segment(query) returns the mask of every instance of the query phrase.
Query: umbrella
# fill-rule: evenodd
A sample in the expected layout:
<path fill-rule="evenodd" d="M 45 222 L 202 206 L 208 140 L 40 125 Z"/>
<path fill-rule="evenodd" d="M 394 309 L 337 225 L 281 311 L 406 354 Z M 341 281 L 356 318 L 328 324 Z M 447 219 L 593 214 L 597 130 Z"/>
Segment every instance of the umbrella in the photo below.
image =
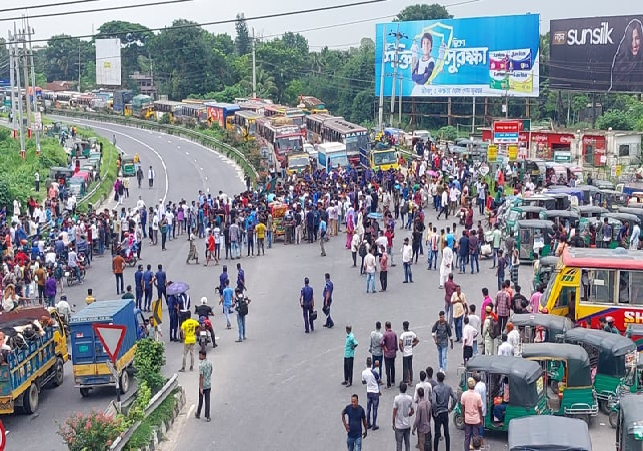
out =
<path fill-rule="evenodd" d="M 433 177 L 438 177 L 439 175 L 436 171 L 430 170 L 426 172 L 427 175 Z"/>
<path fill-rule="evenodd" d="M 382 219 L 382 213 L 372 212 L 367 215 L 368 218 L 378 220 Z"/>
<path fill-rule="evenodd" d="M 167 287 L 166 294 L 169 295 L 175 295 L 180 294 L 186 292 L 190 288 L 188 284 L 184 282 L 173 282 L 172 284 Z"/>

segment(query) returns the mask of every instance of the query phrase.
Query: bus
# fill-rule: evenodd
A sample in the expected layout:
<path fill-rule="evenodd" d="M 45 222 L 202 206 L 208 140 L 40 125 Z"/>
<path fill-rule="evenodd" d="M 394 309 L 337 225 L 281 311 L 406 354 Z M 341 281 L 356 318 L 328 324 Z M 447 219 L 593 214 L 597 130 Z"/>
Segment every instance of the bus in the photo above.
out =
<path fill-rule="evenodd" d="M 318 144 L 322 142 L 322 134 L 323 126 L 326 121 L 333 120 L 341 120 L 344 118 L 330 115 L 331 114 L 318 113 L 320 114 L 313 114 L 306 116 L 306 120 L 307 140 L 312 144 Z"/>
<path fill-rule="evenodd" d="M 240 110 L 239 105 L 227 103 L 211 103 L 209 102 L 205 104 L 207 108 L 207 120 L 211 125 L 216 123 L 221 129 L 234 129 L 233 117 L 236 112 Z"/>
<path fill-rule="evenodd" d="M 566 247 L 550 280 L 547 288 L 541 298 L 540 309 L 556 315 L 570 317 L 577 325 L 589 328 L 599 328 L 599 317 L 614 317 L 614 326 L 624 333 L 628 326 L 643 323 L 643 252 L 618 248 L 614 249 L 574 248 Z M 636 342 L 640 351 L 643 347 L 643 339 Z"/>
<path fill-rule="evenodd" d="M 329 114 L 328 110 L 323 102 L 316 98 L 311 96 L 300 96 L 299 101 L 301 103 L 297 106 L 302 109 L 305 114 Z"/>
<path fill-rule="evenodd" d="M 342 119 L 337 119 L 324 122 L 322 129 L 322 138 L 324 142 L 339 142 L 345 144 L 349 160 L 352 164 L 359 165 L 360 161 L 360 149 L 370 150 L 370 145 L 368 131 L 366 128 L 360 126 L 346 121 Z"/>
<path fill-rule="evenodd" d="M 264 111 L 265 107 L 270 104 L 263 101 L 250 99 L 251 100 L 247 100 L 237 103 L 242 111 L 249 111 L 260 114 L 260 115 L 264 115 Z"/>
<path fill-rule="evenodd" d="M 268 118 L 264 117 L 256 120 L 257 135 L 265 140 L 268 144 L 272 146 L 276 157 L 279 162 L 283 163 L 287 154 L 292 153 L 298 153 L 303 151 L 303 138 L 300 129 L 297 125 L 283 125 L 277 124 Z"/>
<path fill-rule="evenodd" d="M 182 103 L 180 102 L 165 100 L 158 100 L 153 102 L 153 104 L 157 120 L 160 121 L 164 116 L 169 115 L 170 122 L 174 122 L 175 117 L 178 115 L 180 116 L 182 112 Z"/>
<path fill-rule="evenodd" d="M 298 108 L 294 108 L 276 104 L 271 105 L 266 105 L 264 109 L 264 115 L 267 117 L 286 117 L 292 119 L 293 123 L 303 129 L 305 128 L 305 116 L 306 116 L 302 110 Z"/>
<path fill-rule="evenodd" d="M 235 133 L 246 141 L 254 140 L 256 132 L 256 120 L 264 117 L 262 114 L 251 111 L 242 110 L 236 112 L 233 118 L 233 122 L 235 127 Z"/>

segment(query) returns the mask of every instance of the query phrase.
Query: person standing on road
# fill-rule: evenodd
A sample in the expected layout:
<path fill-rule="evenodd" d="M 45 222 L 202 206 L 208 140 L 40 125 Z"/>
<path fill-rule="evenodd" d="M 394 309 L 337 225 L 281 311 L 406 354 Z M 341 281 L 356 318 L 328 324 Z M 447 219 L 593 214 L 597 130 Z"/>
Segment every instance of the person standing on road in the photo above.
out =
<path fill-rule="evenodd" d="M 409 330 L 409 321 L 403 321 L 403 332 L 400 336 L 399 341 L 399 349 L 403 354 L 403 379 L 408 385 L 412 384 L 413 378 L 413 368 L 412 364 L 413 360 L 413 348 L 420 342 L 414 332 Z"/>
<path fill-rule="evenodd" d="M 413 252 L 412 247 L 409 243 L 408 237 L 404 239 L 404 243 L 401 251 L 403 263 L 404 273 L 404 279 L 403 283 L 413 283 L 412 276 L 412 270 L 411 268 Z"/>
<path fill-rule="evenodd" d="M 179 303 L 177 295 L 169 295 L 168 298 L 168 310 L 169 318 L 170 338 L 170 342 L 179 342 L 178 334 L 179 322 Z"/>
<path fill-rule="evenodd" d="M 474 372 L 472 376 L 476 382 L 474 389 L 476 393 L 478 393 L 481 399 L 482 403 L 482 418 L 478 433 L 478 438 L 482 443 L 484 434 L 484 419 L 486 415 L 487 411 L 487 393 L 486 386 L 485 382 L 480 379 L 482 379 L 480 373 Z M 475 442 L 475 437 L 471 440 Z"/>
<path fill-rule="evenodd" d="M 230 281 L 226 276 L 225 281 L 225 288 L 220 289 L 220 300 L 219 304 L 222 305 L 224 315 L 225 315 L 227 325 L 226 326 L 227 329 L 231 329 L 231 324 L 230 317 L 232 305 L 232 301 L 234 296 L 234 292 L 229 285 Z"/>
<path fill-rule="evenodd" d="M 162 300 L 164 297 L 167 305 L 167 292 L 166 294 L 167 286 L 167 276 L 161 264 L 158 264 L 158 269 L 154 277 L 154 284 L 157 288 L 157 295 L 159 296 L 156 298 Z"/>
<path fill-rule="evenodd" d="M 237 289 L 241 290 L 243 292 L 247 290 L 245 277 L 245 273 L 241 266 L 241 263 L 237 263 L 236 267 L 237 267 L 238 272 L 237 279 Z"/>
<path fill-rule="evenodd" d="M 391 324 L 388 320 L 385 324 L 385 331 L 380 342 L 383 352 L 387 382 L 387 388 L 389 389 L 395 385 L 395 361 L 398 344 L 397 336 L 391 328 Z"/>
<path fill-rule="evenodd" d="M 330 328 L 334 328 L 334 323 L 331 317 L 331 312 L 332 296 L 334 288 L 333 282 L 330 279 L 330 274 L 325 272 L 325 284 L 323 292 L 324 305 L 323 306 L 323 312 L 326 316 L 326 321 L 324 327 Z"/>
<path fill-rule="evenodd" d="M 142 311 L 149 311 L 151 307 L 151 303 L 153 294 L 153 286 L 154 274 L 151 269 L 151 264 L 147 264 L 147 270 L 143 274 L 144 303 L 144 307 Z"/>
<path fill-rule="evenodd" d="M 370 344 L 369 351 L 371 355 L 373 363 L 379 362 L 378 369 L 379 367 L 379 379 L 381 382 L 382 378 L 383 352 L 381 344 L 383 336 L 381 332 L 381 322 L 377 321 L 375 326 L 375 330 L 372 331 L 370 337 Z"/>
<path fill-rule="evenodd" d="M 182 366 L 179 372 L 185 372 L 186 358 L 188 354 L 190 354 L 191 362 L 190 367 L 190 371 L 193 371 L 194 359 L 194 349 L 196 341 L 196 331 L 199 326 L 199 322 L 191 318 L 191 313 L 189 310 L 186 314 L 187 318 L 181 326 L 180 335 L 184 344 Z"/>
<path fill-rule="evenodd" d="M 302 309 L 305 329 L 305 333 L 309 333 L 311 330 L 314 331 L 314 323 L 312 315 L 314 310 L 314 297 L 313 288 L 309 286 L 309 280 L 307 276 L 304 280 L 304 287 L 301 288 L 299 302 Z"/>
<path fill-rule="evenodd" d="M 211 378 L 213 369 L 212 364 L 206 357 L 206 350 L 203 348 L 199 350 L 199 400 L 197 409 L 195 415 L 195 419 L 200 419 L 201 410 L 203 405 L 203 401 L 205 400 L 205 417 L 207 422 L 211 422 L 210 411 Z"/>
<path fill-rule="evenodd" d="M 451 327 L 446 320 L 444 311 L 440 311 L 438 321 L 432 326 L 432 335 L 438 351 L 438 360 L 440 372 L 446 371 L 447 365 L 447 355 L 450 340 L 452 350 L 453 348 L 453 343 Z"/>
<path fill-rule="evenodd" d="M 449 418 L 448 416 L 453 410 L 458 402 L 451 387 L 444 383 L 445 377 L 445 373 L 441 371 L 437 373 L 438 384 L 433 388 L 432 401 L 432 405 L 435 424 L 434 429 L 434 451 L 438 451 L 438 447 L 441 436 L 441 429 L 444 434 L 444 438 L 447 451 L 450 451 Z"/>
<path fill-rule="evenodd" d="M 348 325 L 346 327 L 346 334 L 344 360 L 344 380 L 341 384 L 348 387 L 352 386 L 353 376 L 353 368 L 355 349 L 358 345 L 358 343 L 354 336 L 352 332 L 352 326 Z"/>
<path fill-rule="evenodd" d="M 376 258 L 375 256 L 376 250 L 374 246 L 366 255 L 363 261 L 363 266 L 362 270 L 366 273 L 366 293 L 373 292 L 371 293 L 376 293 L 375 280 L 375 275 L 377 267 Z"/>
<path fill-rule="evenodd" d="M 410 417 L 414 415 L 413 401 L 410 395 L 406 394 L 407 388 L 407 384 L 404 382 L 400 382 L 400 393 L 395 397 L 394 401 L 392 419 L 392 426 L 395 433 L 396 445 L 396 451 L 402 451 L 402 444 L 404 441 L 405 449 L 406 451 L 410 451 L 410 440 L 411 424 Z"/>
<path fill-rule="evenodd" d="M 148 170 L 148 180 L 150 190 L 153 187 L 155 175 L 152 165 L 151 164 Z"/>
<path fill-rule="evenodd" d="M 443 288 L 449 276 L 452 280 L 452 272 L 453 260 L 454 256 L 453 251 L 450 246 L 445 246 L 442 252 L 442 257 L 440 265 L 440 273 L 439 288 Z"/>
<path fill-rule="evenodd" d="M 327 224 L 324 218 L 320 214 L 320 220 L 318 228 L 320 236 L 320 243 L 321 255 L 322 257 L 326 256 L 325 248 L 325 244 L 327 232 Z"/>
<path fill-rule="evenodd" d="M 251 300 L 244 295 L 243 291 L 239 287 L 235 291 L 235 298 L 234 300 L 237 313 L 238 338 L 235 342 L 242 342 L 247 339 L 246 330 L 246 317 L 248 313 L 248 306 Z"/>
<path fill-rule="evenodd" d="M 380 268 L 380 274 L 379 279 L 380 277 L 381 290 L 379 291 L 385 292 L 387 288 L 387 278 L 389 262 L 389 258 L 385 246 L 380 246 L 380 256 L 379 260 Z"/>
<path fill-rule="evenodd" d="M 428 392 L 426 387 L 418 387 L 416 390 L 416 394 L 418 398 L 415 421 L 412 429 L 412 433 L 414 436 L 416 429 L 418 433 L 418 447 L 420 451 L 430 450 L 432 446 L 431 439 L 432 439 L 431 428 L 431 413 L 430 392 L 431 385 L 427 382 Z"/>
<path fill-rule="evenodd" d="M 125 268 L 125 263 L 126 265 L 124 258 L 120 254 L 116 254 L 113 259 L 112 266 L 113 272 L 115 276 L 117 292 L 117 295 L 120 295 L 124 290 L 124 285 L 123 272 Z"/>
<path fill-rule="evenodd" d="M 475 391 L 476 382 L 473 377 L 468 377 L 467 382 L 468 390 L 461 395 L 460 403 L 462 407 L 465 433 L 464 446 L 464 450 L 467 451 L 470 449 L 471 439 L 478 436 L 480 426 L 483 420 L 483 405 L 481 397 L 479 393 Z"/>
<path fill-rule="evenodd" d="M 366 413 L 367 419 L 367 429 L 379 430 L 379 426 L 377 426 L 377 416 L 379 403 L 379 399 L 381 395 L 379 387 L 379 376 L 377 372 L 373 367 L 373 363 L 371 357 L 366 358 L 366 367 L 362 373 L 362 384 L 366 385 L 367 393 L 367 409 Z M 372 412 L 372 418 L 371 415 L 371 410 Z"/>
<path fill-rule="evenodd" d="M 343 426 L 347 433 L 347 447 L 348 451 L 361 451 L 362 447 L 362 439 L 367 437 L 367 430 L 366 415 L 363 407 L 358 404 L 358 395 L 354 393 L 351 397 L 351 403 L 344 408 L 341 413 Z M 364 432 L 362 434 L 362 427 L 364 428 Z M 346 420 L 348 417 L 348 423 Z"/>

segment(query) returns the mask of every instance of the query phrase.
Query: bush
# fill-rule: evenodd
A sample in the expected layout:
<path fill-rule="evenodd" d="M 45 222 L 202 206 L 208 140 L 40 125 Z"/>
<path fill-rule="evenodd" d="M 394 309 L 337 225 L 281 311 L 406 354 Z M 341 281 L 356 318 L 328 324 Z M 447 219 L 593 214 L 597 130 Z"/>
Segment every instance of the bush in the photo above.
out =
<path fill-rule="evenodd" d="M 113 442 L 126 429 L 126 425 L 121 416 L 113 418 L 108 417 L 102 412 L 91 411 L 89 414 L 77 413 L 65 421 L 64 425 L 59 425 L 58 435 L 62 437 L 67 446 L 70 451 L 105 451 L 109 449 Z"/>
<path fill-rule="evenodd" d="M 440 128 L 437 133 L 437 137 L 442 140 L 451 141 L 455 141 L 458 137 L 457 129 L 455 127 L 451 126 L 446 126 L 441 128 Z"/>
<path fill-rule="evenodd" d="M 141 384 L 145 383 L 154 394 L 164 386 L 165 379 L 160 370 L 166 362 L 164 351 L 164 343 L 148 338 L 138 341 L 134 361 L 134 366 L 137 371 L 135 376 L 138 383 Z"/>

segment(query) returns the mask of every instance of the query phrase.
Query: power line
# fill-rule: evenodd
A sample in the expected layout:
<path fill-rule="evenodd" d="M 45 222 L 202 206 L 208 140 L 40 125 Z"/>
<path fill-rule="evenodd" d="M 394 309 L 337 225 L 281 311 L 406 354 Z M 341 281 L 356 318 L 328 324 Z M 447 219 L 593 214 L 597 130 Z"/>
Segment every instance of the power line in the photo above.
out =
<path fill-rule="evenodd" d="M 243 18 L 246 22 L 254 20 L 259 20 L 320 12 L 347 8 L 357 6 L 362 6 L 371 4 L 382 3 L 388 0 L 365 0 L 346 4 L 328 6 L 302 10 L 289 11 L 277 13 L 267 14 Z M 235 18 L 201 23 L 193 23 L 168 27 L 151 28 L 149 31 L 162 31 L 168 29 L 176 30 L 181 29 L 210 26 L 236 23 L 239 19 Z M 45 39 L 34 40 L 31 42 L 51 42 L 61 40 L 79 39 L 88 38 L 94 38 L 93 34 L 88 35 L 68 36 Z M 142 31 L 140 29 L 124 30 L 122 33 L 132 32 L 133 33 Z"/>
<path fill-rule="evenodd" d="M 0 13 L 10 12 L 23 10 L 36 9 L 48 8 L 53 7 L 64 6 L 76 4 L 87 3 L 101 1 L 103 0 L 74 0 L 58 3 L 43 4 L 39 5 L 27 6 L 8 8 L 0 9 Z"/>
<path fill-rule="evenodd" d="M 50 17 L 65 15 L 73 15 L 108 11 L 128 9 L 138 8 L 151 6 L 155 6 L 178 3 L 190 2 L 194 0 L 167 0 L 163 1 L 144 4 L 137 4 L 133 5 L 119 6 L 95 9 L 90 10 L 74 11 L 51 13 L 47 13 L 29 16 L 30 19 Z M 0 22 L 5 21 L 19 20 L 23 18 L 23 16 L 18 17 L 0 18 Z"/>

